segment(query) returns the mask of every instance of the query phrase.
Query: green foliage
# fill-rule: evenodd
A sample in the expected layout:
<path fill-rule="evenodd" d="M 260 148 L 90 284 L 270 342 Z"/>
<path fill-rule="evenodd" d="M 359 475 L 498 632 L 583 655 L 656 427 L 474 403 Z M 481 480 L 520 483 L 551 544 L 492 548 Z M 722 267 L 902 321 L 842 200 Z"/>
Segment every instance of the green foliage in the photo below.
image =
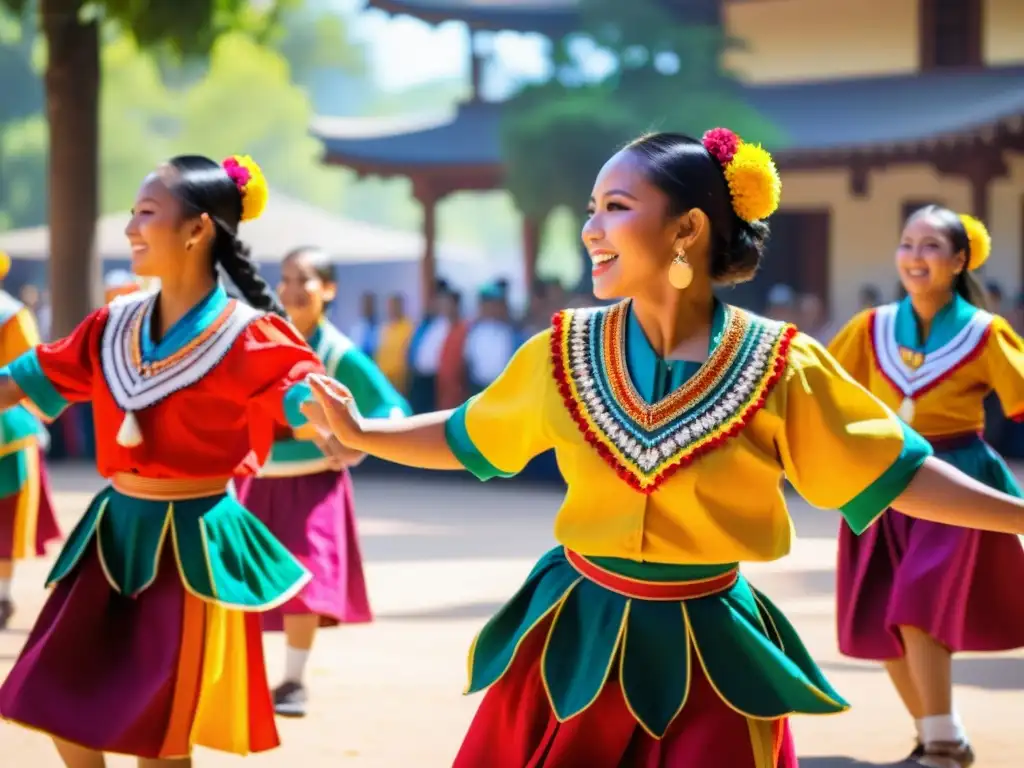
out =
<path fill-rule="evenodd" d="M 316 11 L 304 7 L 282 13 L 273 46 L 289 63 L 293 81 L 307 86 L 315 72 L 326 69 L 353 75 L 366 73 L 365 53 L 362 47 L 354 44 L 349 38 L 345 19 L 336 13 Z"/>
<path fill-rule="evenodd" d="M 0 6 L 0 124 L 0 230 L 38 223 L 46 214 L 46 128 L 41 114 L 44 105 L 42 84 L 35 64 L 37 43 L 33 19 L 26 9 L 18 15 Z"/>
<path fill-rule="evenodd" d="M 744 100 L 737 83 L 723 70 L 723 52 L 734 43 L 719 27 L 687 25 L 661 0 L 634 0 L 625 6 L 617 0 L 580 0 L 583 34 L 576 33 L 559 42 L 555 53 L 556 76 L 544 85 L 526 87 L 512 99 L 503 114 L 502 139 L 508 186 L 520 210 L 536 216 L 563 206 L 581 208 L 598 170 L 611 154 L 633 137 L 654 130 L 672 130 L 698 136 L 715 125 L 726 125 L 748 140 L 773 145 L 783 140 L 776 130 Z M 573 52 L 573 44 L 585 40 L 613 57 L 615 65 L 610 74 L 596 82 Z"/>

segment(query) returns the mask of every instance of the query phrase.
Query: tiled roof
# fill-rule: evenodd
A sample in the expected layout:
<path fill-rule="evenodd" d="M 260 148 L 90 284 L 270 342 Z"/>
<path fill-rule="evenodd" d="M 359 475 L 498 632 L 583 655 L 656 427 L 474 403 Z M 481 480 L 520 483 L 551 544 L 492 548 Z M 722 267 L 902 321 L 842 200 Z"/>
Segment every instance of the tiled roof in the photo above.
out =
<path fill-rule="evenodd" d="M 1024 66 L 965 73 L 942 73 L 808 83 L 742 87 L 741 91 L 780 131 L 786 140 L 774 149 L 790 154 L 836 151 L 919 141 L 967 132 L 1024 116 Z M 397 169 L 423 166 L 500 164 L 500 103 L 473 103 L 463 105 L 453 114 L 385 121 L 320 119 L 312 127 L 313 133 L 323 141 L 327 157 L 343 164 L 348 161 Z"/>

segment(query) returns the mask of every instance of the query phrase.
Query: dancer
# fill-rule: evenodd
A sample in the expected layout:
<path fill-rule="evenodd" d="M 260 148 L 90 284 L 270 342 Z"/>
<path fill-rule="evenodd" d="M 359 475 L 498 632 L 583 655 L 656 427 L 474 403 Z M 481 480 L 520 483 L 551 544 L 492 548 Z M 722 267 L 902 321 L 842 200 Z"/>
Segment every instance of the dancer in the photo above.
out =
<path fill-rule="evenodd" d="M 784 615 L 740 575 L 738 562 L 774 560 L 790 550 L 791 527 L 780 482 L 784 474 L 812 505 L 840 509 L 855 530 L 862 531 L 893 501 L 909 514 L 1016 531 L 1024 529 L 1024 504 L 986 488 L 930 457 L 931 447 L 840 369 L 818 343 L 789 326 L 716 302 L 712 285 L 747 280 L 759 264 L 768 227 L 763 221 L 777 208 L 781 185 L 768 152 L 718 128 L 699 141 L 671 133 L 641 137 L 609 160 L 598 176 L 582 236 L 593 262 L 595 292 L 599 298 L 629 297 L 606 309 L 561 311 L 550 328 L 525 343 L 498 379 L 458 409 L 394 422 L 363 420 L 340 384 L 312 376 L 316 405 L 305 406 L 312 421 L 328 423 L 343 445 L 397 462 L 435 469 L 467 468 L 482 479 L 515 474 L 535 455 L 554 447 L 569 491 L 554 523 L 559 546 L 543 557 L 515 597 L 483 628 L 470 650 L 469 691 L 489 688 L 455 763 L 458 768 L 585 765 L 589 768 L 707 766 L 794 768 L 797 764 L 786 719 L 793 713 L 838 713 L 849 706 L 821 674 Z"/>
<path fill-rule="evenodd" d="M 288 601 L 309 579 L 309 574 L 266 529 L 225 490 L 231 476 L 257 472 L 272 447 L 275 425 L 302 426 L 299 404 L 308 396 L 307 374 L 324 370 L 313 352 L 288 322 L 274 314 L 281 309 L 237 236 L 239 222 L 257 217 L 267 201 L 265 179 L 250 158 L 230 158 L 223 166 L 200 156 L 172 158 L 143 181 L 127 230 L 135 273 L 160 279 L 161 291 L 131 293 L 90 314 L 69 337 L 37 348 L 14 361 L 0 377 L 0 405 L 10 407 L 25 398 L 51 418 L 72 402 L 93 402 L 98 470 L 111 484 L 96 496 L 59 556 L 47 581 L 54 587 L 19 657 L 0 690 L 0 716 L 52 735 L 65 764 L 71 768 L 103 767 L 105 752 L 138 756 L 140 766 L 189 766 L 193 744 L 239 754 L 271 749 L 279 744 L 266 677 L 258 613 Z M 222 269 L 250 304 L 230 299 L 216 277 Z"/>
<path fill-rule="evenodd" d="M 47 544 L 61 537 L 43 457 L 49 435 L 38 419 L 21 405 L 0 414 L 0 630 L 6 629 L 15 609 L 12 593 L 12 584 L 15 561 L 38 555 L 45 555 Z M 39 331 L 29 308 L 5 291 L 0 289 L 0 366 L 7 364 L 40 343 Z M 0 251 L 0 282 L 5 278 L 10 268 L 10 258 Z"/>
<path fill-rule="evenodd" d="M 285 680 L 273 691 L 275 711 L 282 716 L 305 716 L 308 698 L 303 675 L 318 627 L 372 621 L 356 525 L 351 478 L 346 467 L 362 459 L 363 454 L 349 451 L 333 460 L 325 457 L 308 425 L 297 433 L 283 429 L 259 477 L 246 478 L 238 485 L 239 500 L 275 535 L 312 574 L 312 579 L 294 599 L 263 615 L 264 630 L 286 632 Z M 368 357 L 326 319 L 325 309 L 336 295 L 336 273 L 330 258 L 320 249 L 305 247 L 290 252 L 283 261 L 279 295 L 290 319 L 324 363 L 328 374 L 345 384 L 353 394 L 360 411 L 378 419 L 410 414 L 409 406 Z"/>
<path fill-rule="evenodd" d="M 837 601 L 839 645 L 844 655 L 883 662 L 897 691 L 916 724 L 918 744 L 910 758 L 933 768 L 965 768 L 975 761 L 972 748 L 952 702 L 951 655 L 959 651 L 1000 651 L 1024 646 L 1024 550 L 1016 536 L 955 526 L 956 520 L 919 520 L 890 509 L 862 536 L 841 525 Z M 986 485 L 1013 496 L 1022 494 L 1004 461 L 982 440 L 985 396 L 994 389 L 1007 415 L 1024 417 L 1024 344 L 1004 319 L 984 311 L 984 291 L 971 274 L 987 260 L 991 242 L 982 222 L 935 205 L 914 212 L 905 224 L 895 259 L 907 298 L 857 315 L 837 336 L 830 349 L 845 369 L 930 441 L 939 457 Z"/>

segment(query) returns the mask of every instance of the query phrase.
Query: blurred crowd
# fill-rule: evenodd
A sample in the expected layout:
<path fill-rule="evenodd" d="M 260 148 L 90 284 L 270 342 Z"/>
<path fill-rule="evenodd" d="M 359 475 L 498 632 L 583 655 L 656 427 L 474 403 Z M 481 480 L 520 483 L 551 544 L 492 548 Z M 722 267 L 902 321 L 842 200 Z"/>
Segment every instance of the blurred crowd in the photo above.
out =
<path fill-rule="evenodd" d="M 480 287 L 472 303 L 442 280 L 438 281 L 428 311 L 418 318 L 409 314 L 403 294 L 367 293 L 362 296 L 359 318 L 351 327 L 342 329 L 360 349 L 370 356 L 410 403 L 415 413 L 454 408 L 491 383 L 503 370 L 520 344 L 549 325 L 552 314 L 562 308 L 591 306 L 596 303 L 591 295 L 569 292 L 557 281 L 541 281 L 534 285 L 534 297 L 525 313 L 517 313 L 510 307 L 508 282 L 500 279 Z M 769 288 L 764 314 L 794 324 L 826 345 L 850 318 L 830 316 L 820 296 L 799 292 L 784 283 Z M 91 416 L 84 408 L 82 413 L 69 416 L 54 434 L 54 453 L 58 456 L 91 457 Z M 1006 420 L 993 396 L 988 404 L 987 439 L 1006 457 L 1024 458 L 1024 426 Z M 998 282 L 986 284 L 990 310 L 1007 318 L 1019 333 L 1024 333 L 1024 293 L 1008 299 Z M 29 283 L 18 290 L 18 297 L 36 314 L 43 340 L 49 340 L 51 310 L 47 291 Z M 903 297 L 900 285 L 895 286 L 888 296 L 878 286 L 867 284 L 858 290 L 858 311 Z M 130 275 L 116 271 L 105 276 L 106 298 L 116 296 L 122 283 L 128 288 L 135 284 Z"/>

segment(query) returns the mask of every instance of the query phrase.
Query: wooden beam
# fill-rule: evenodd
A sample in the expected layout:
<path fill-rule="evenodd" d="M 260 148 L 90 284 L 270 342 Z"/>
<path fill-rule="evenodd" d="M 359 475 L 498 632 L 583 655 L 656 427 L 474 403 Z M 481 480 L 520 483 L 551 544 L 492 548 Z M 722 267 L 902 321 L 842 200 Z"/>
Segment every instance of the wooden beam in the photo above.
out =
<path fill-rule="evenodd" d="M 539 218 L 524 215 L 522 221 L 523 259 L 524 281 L 528 296 L 528 306 L 534 302 L 534 290 L 536 282 L 536 270 L 539 254 L 541 234 L 544 221 L 544 217 Z"/>
<path fill-rule="evenodd" d="M 421 297 L 421 311 L 426 312 L 431 305 L 435 293 L 437 269 L 436 245 L 437 239 L 437 227 L 436 210 L 442 196 L 437 193 L 428 183 L 419 180 L 414 182 L 414 195 L 422 205 L 423 213 L 422 233 L 423 239 L 423 252 L 420 263 L 421 271 L 420 287 Z"/>

